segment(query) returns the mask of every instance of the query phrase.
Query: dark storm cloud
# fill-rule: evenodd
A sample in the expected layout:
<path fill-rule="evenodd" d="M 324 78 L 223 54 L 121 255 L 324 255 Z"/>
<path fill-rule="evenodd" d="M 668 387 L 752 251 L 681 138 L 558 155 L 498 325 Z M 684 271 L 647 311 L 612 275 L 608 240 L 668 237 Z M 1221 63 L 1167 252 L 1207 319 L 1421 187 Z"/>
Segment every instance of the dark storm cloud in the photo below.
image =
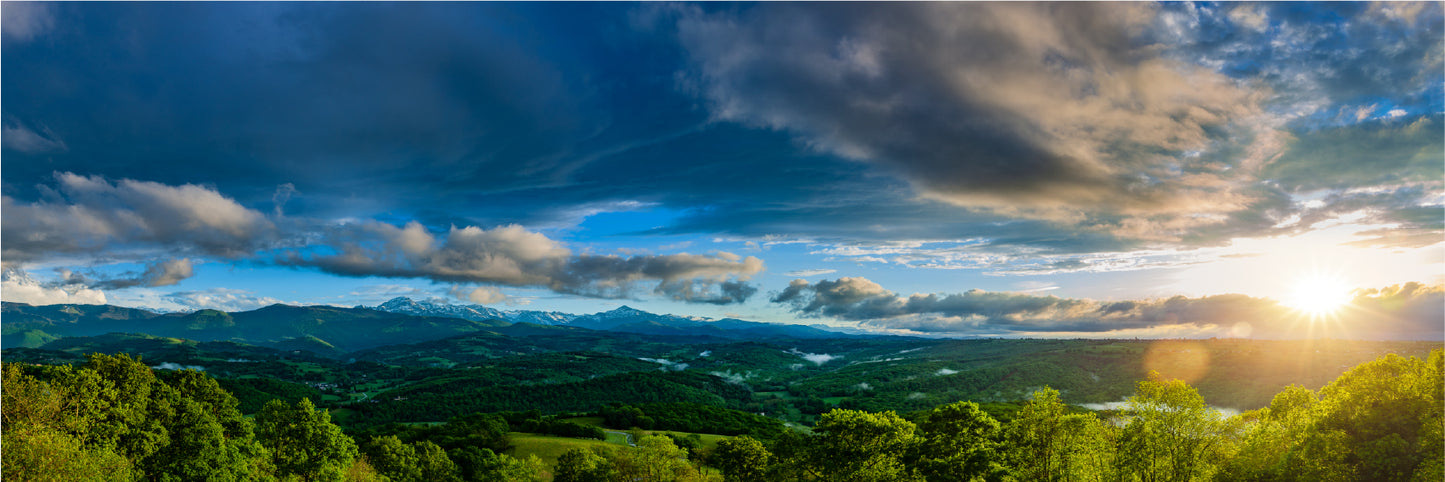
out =
<path fill-rule="evenodd" d="M 475 227 L 453 228 L 443 236 L 435 235 L 415 221 L 401 228 L 377 221 L 331 227 L 320 242 L 327 248 L 320 252 L 286 251 L 275 261 L 281 265 L 311 267 L 333 274 L 358 277 L 370 276 L 426 279 L 439 282 L 480 283 L 514 286 L 541 286 L 560 293 L 606 298 L 632 297 L 640 283 L 657 283 L 654 292 L 682 301 L 721 304 L 742 302 L 756 290 L 742 282 L 763 270 L 763 261 L 755 257 L 744 258 L 725 252 L 703 255 L 684 254 L 631 256 L 576 254 L 556 241 L 514 225 L 487 230 Z"/>
<path fill-rule="evenodd" d="M 862 4 L 838 5 L 771 4 L 756 6 L 735 17 L 729 13 L 684 15 L 678 22 L 679 34 L 696 64 L 696 79 L 716 118 L 793 132 L 820 151 L 880 165 L 905 177 L 924 195 L 958 205 L 1053 219 L 1067 219 L 1082 213 L 1130 213 L 1225 212 L 1240 209 L 1250 200 L 1231 186 L 1232 173 L 1191 163 L 1184 152 L 1208 148 L 1234 122 L 1257 114 L 1258 96 L 1215 72 L 1158 57 L 1147 32 L 1155 12 L 1144 4 Z"/>
<path fill-rule="evenodd" d="M 772 297 L 772 302 L 786 304 L 801 315 L 857 321 L 873 327 L 937 333 L 976 334 L 1096 333 L 1159 330 L 1163 332 L 1230 336 L 1299 337 L 1302 315 L 1269 299 L 1236 294 L 1102 302 L 1094 300 L 975 290 L 962 293 L 898 295 L 865 278 L 855 277 L 811 283 L 800 278 Z M 1339 315 L 1342 325 L 1359 330 L 1354 336 L 1364 333 L 1387 338 L 1412 338 L 1436 336 L 1445 328 L 1438 323 L 1444 318 L 1445 287 L 1413 283 L 1376 290 L 1360 290 Z"/>
<path fill-rule="evenodd" d="M 386 193 L 417 195 L 408 185 L 441 192 L 464 184 L 475 190 L 502 190 L 558 184 L 565 180 L 567 147 L 597 134 L 608 122 L 603 112 L 585 110 L 575 94 L 589 89 L 579 72 L 565 72 L 535 55 L 542 32 L 528 31 L 528 22 L 510 23 L 516 13 L 501 5 L 444 6 L 440 5 L 353 4 L 341 7 L 299 4 L 96 4 L 56 6 L 67 27 L 52 33 L 51 41 L 6 46 L 5 82 L 6 148 L 35 151 L 36 142 L 25 143 L 20 129 L 51 139 L 65 139 L 69 155 L 6 163 L 6 179 L 30 181 L 56 169 L 169 183 L 214 182 L 246 203 L 265 201 L 282 178 L 309 195 L 307 208 L 338 209 L 350 198 Z"/>
<path fill-rule="evenodd" d="M 745 282 L 733 281 L 692 280 L 690 279 L 671 282 L 663 282 L 658 284 L 653 293 L 666 296 L 674 300 L 695 303 L 704 303 L 722 305 L 744 302 L 758 291 L 758 287 Z"/>

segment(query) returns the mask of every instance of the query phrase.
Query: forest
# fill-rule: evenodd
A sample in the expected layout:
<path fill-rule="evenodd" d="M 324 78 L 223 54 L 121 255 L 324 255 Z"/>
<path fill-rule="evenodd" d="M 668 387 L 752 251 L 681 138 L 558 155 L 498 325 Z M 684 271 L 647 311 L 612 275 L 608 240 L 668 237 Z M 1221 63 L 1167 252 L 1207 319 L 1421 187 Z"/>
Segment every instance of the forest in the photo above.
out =
<path fill-rule="evenodd" d="M 1102 412 L 1065 405 L 1056 389 L 1041 387 L 1002 421 L 976 402 L 957 401 L 909 413 L 832 408 L 807 429 L 779 430 L 744 414 L 704 404 L 612 405 L 593 413 L 614 429 L 630 424 L 714 430 L 698 420 L 730 421 L 736 434 L 707 449 L 682 437 L 640 433 L 633 446 L 569 450 L 550 465 L 533 456 L 508 456 L 509 434 L 518 429 L 574 433 L 570 436 L 595 437 L 596 432 L 540 412 L 474 413 L 453 416 L 443 423 L 416 425 L 391 424 L 346 432 L 310 400 L 269 400 L 253 417 L 242 415 L 237 398 L 213 378 L 197 370 L 155 370 L 129 355 L 91 355 L 78 365 L 3 364 L 3 478 L 13 480 L 549 481 L 846 481 L 1069 480 L 1108 481 L 1279 480 L 1371 480 L 1436 481 L 1445 476 L 1445 352 L 1437 348 L 1423 358 L 1391 354 L 1352 367 L 1317 391 L 1293 384 L 1275 394 L 1268 406 L 1229 417 L 1207 405 L 1197 389 L 1184 381 L 1153 374 L 1137 382 L 1122 407 Z"/>

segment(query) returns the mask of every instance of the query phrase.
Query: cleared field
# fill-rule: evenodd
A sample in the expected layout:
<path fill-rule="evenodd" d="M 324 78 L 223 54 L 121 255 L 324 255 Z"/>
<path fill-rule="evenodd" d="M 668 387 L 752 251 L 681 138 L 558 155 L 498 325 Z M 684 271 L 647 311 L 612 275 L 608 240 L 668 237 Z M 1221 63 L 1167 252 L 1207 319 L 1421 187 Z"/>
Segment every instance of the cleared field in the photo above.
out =
<path fill-rule="evenodd" d="M 528 433 L 512 432 L 510 436 L 514 448 L 508 453 L 514 457 L 524 458 L 530 455 L 535 455 L 550 466 L 555 466 L 559 456 L 572 448 L 580 448 L 584 450 L 590 450 L 594 448 L 615 448 L 619 445 L 606 441 L 560 437 Z"/>

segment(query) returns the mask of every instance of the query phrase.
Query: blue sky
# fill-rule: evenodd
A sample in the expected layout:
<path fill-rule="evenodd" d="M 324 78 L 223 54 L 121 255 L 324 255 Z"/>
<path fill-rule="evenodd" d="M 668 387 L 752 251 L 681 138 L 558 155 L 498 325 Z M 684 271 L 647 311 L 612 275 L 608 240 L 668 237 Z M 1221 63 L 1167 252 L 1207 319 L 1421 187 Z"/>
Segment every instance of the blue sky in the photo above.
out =
<path fill-rule="evenodd" d="M 170 310 L 251 309 L 273 303 L 375 305 L 395 295 L 584 314 L 629 305 L 653 312 L 803 323 L 943 336 L 1330 336 L 1440 339 L 1445 336 L 1445 129 L 1445 32 L 1440 3 L 928 3 L 924 4 L 824 3 L 326 3 L 4 3 L 1 86 L 4 300 L 33 303 L 107 303 Z M 1324 311 L 1303 309 L 1298 287 L 1345 286 Z"/>

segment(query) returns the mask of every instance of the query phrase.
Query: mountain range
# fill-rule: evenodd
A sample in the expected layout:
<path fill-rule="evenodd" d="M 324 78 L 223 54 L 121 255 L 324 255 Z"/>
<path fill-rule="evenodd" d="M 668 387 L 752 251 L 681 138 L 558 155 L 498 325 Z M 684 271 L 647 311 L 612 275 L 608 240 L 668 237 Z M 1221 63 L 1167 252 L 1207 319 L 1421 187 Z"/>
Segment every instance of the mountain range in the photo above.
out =
<path fill-rule="evenodd" d="M 457 305 L 427 301 L 418 301 L 398 296 L 372 309 L 420 316 L 453 317 L 477 321 L 490 320 L 502 320 L 514 323 L 530 323 L 546 325 L 563 325 L 598 330 L 617 331 L 642 334 L 712 336 L 729 339 L 749 339 L 779 337 L 812 339 L 844 337 L 848 335 L 814 326 L 747 321 L 730 318 L 718 320 L 653 313 L 635 309 L 625 305 L 610 311 L 586 315 L 541 311 L 501 311 L 481 305 Z"/>
<path fill-rule="evenodd" d="M 700 337 L 725 340 L 757 340 L 779 338 L 806 339 L 834 338 L 851 336 L 807 326 L 755 322 L 732 319 L 710 320 L 649 313 L 625 306 L 611 311 L 587 315 L 537 311 L 501 311 L 478 305 L 456 305 L 396 298 L 376 307 L 295 306 L 278 304 L 243 312 L 204 310 L 188 313 L 157 313 L 140 309 L 103 305 L 54 305 L 38 306 L 6 302 L 0 308 L 0 348 L 37 347 L 64 337 L 104 335 L 110 333 L 136 333 L 201 341 L 232 341 L 289 350 L 304 350 L 332 356 L 389 345 L 416 343 L 484 332 L 506 335 L 533 331 L 542 325 L 653 335 Z"/>

